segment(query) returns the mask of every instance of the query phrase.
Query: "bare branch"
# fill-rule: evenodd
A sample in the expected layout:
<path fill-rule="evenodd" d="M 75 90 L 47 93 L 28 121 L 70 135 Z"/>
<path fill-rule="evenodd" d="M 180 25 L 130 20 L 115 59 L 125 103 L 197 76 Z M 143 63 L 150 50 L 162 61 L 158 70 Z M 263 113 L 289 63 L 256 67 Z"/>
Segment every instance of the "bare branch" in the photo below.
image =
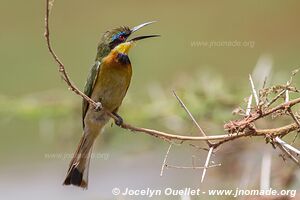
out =
<path fill-rule="evenodd" d="M 296 139 L 297 139 L 299 132 L 298 130 L 294 137 L 292 141 L 292 144 L 294 144 Z"/>
<path fill-rule="evenodd" d="M 288 108 L 287 110 L 289 114 L 290 114 L 293 119 L 297 124 L 299 127 L 300 130 L 300 123 L 298 119 L 294 114 L 291 109 L 292 108 Z"/>
<path fill-rule="evenodd" d="M 284 89 L 276 95 L 269 103 L 267 103 L 266 107 L 268 107 L 280 98 L 286 91 L 286 89 Z"/>
<path fill-rule="evenodd" d="M 238 127 L 238 130 L 243 130 L 253 122 L 259 119 L 267 116 L 271 114 L 281 110 L 285 110 L 286 108 L 291 107 L 299 103 L 300 103 L 300 98 L 298 98 L 287 102 L 283 103 L 273 108 L 265 110 L 264 112 L 257 112 L 251 115 L 252 116 L 247 116 L 241 119 L 225 124 L 224 127 L 227 130 L 231 133 L 231 132 L 235 132 L 237 129 Z"/>

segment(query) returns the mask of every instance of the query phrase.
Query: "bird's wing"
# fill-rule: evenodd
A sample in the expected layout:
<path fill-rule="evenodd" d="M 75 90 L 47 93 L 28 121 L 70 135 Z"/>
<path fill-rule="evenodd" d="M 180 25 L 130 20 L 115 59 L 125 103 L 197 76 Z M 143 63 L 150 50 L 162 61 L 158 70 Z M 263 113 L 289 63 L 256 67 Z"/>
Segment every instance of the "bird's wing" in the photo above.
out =
<path fill-rule="evenodd" d="M 94 65 L 92 67 L 88 76 L 84 89 L 84 94 L 85 94 L 89 97 L 91 97 L 94 86 L 97 78 L 101 63 L 98 61 L 96 61 Z M 86 115 L 89 105 L 89 103 L 84 99 L 83 98 L 82 105 L 82 117 L 83 129 L 84 127 L 84 119 Z"/>

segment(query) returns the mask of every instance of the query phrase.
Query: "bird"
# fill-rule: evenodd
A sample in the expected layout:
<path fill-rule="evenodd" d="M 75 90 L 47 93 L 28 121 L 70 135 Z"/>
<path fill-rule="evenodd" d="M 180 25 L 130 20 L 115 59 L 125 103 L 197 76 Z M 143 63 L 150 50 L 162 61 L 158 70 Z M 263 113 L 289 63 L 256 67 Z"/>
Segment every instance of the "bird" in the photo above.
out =
<path fill-rule="evenodd" d="M 84 89 L 84 93 L 94 101 L 101 103 L 102 107 L 111 112 L 115 117 L 115 124 L 122 125 L 123 121 L 122 117 L 118 114 L 118 110 L 126 94 L 130 84 L 132 75 L 132 68 L 128 53 L 131 47 L 139 40 L 160 36 L 158 35 L 151 35 L 139 36 L 129 40 L 127 40 L 130 35 L 142 28 L 155 22 L 156 21 L 150 21 L 131 28 L 127 26 L 122 26 L 105 32 L 98 43 L 97 52 L 94 65 L 91 68 Z M 82 105 L 82 113 L 83 133 L 76 151 L 70 163 L 63 185 L 72 185 L 87 189 L 88 185 L 88 179 L 90 159 L 94 143 L 97 137 L 103 130 L 105 125 L 111 118 L 106 111 L 102 109 L 98 110 L 93 107 L 90 103 L 83 98 Z"/>

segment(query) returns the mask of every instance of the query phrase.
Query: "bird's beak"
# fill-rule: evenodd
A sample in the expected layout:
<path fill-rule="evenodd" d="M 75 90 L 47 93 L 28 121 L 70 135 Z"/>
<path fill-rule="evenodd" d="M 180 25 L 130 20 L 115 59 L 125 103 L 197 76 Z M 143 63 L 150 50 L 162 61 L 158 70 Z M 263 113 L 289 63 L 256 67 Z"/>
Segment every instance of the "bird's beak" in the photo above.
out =
<path fill-rule="evenodd" d="M 134 38 L 130 40 L 129 41 L 129 42 L 133 42 L 143 39 L 154 37 L 158 37 L 161 35 L 148 35 L 146 36 L 139 36 Z"/>
<path fill-rule="evenodd" d="M 131 29 L 131 33 L 135 32 L 143 27 L 151 24 L 157 22 L 155 21 L 150 21 L 152 22 L 147 22 L 134 27 Z"/>
<path fill-rule="evenodd" d="M 141 29 L 141 28 L 156 22 L 157 21 L 150 21 L 152 22 L 147 22 L 134 27 L 131 29 L 131 33 L 133 33 L 140 29 Z M 139 36 L 134 38 L 128 41 L 130 42 L 134 42 L 139 40 L 153 37 L 157 37 L 161 35 L 154 34 L 156 35 Z"/>

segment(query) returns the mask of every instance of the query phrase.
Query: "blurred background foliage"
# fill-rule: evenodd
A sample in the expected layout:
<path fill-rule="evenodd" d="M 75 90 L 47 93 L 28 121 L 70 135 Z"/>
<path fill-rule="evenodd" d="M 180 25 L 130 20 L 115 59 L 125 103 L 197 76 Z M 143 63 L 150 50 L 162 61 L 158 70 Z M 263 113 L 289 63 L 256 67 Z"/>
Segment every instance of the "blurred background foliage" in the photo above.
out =
<path fill-rule="evenodd" d="M 72 79 L 79 88 L 83 88 L 86 77 L 95 57 L 97 42 L 104 31 L 123 25 L 133 26 L 148 21 L 159 21 L 135 34 L 161 33 L 161 38 L 140 42 L 130 53 L 134 73 L 131 86 L 120 111 L 125 121 L 135 125 L 184 134 L 197 134 L 197 130 L 193 125 L 172 94 L 172 90 L 176 91 L 208 134 L 223 134 L 223 123 L 235 118 L 230 111 L 239 106 L 245 108 L 244 98 L 251 94 L 247 76 L 253 72 L 258 86 L 264 73 L 268 75 L 268 84 L 284 84 L 289 77 L 292 70 L 299 67 L 300 38 L 299 13 L 300 3 L 296 1 L 217 1 L 184 1 L 180 2 L 166 1 L 109 1 L 91 0 L 87 2 L 66 0 L 55 2 L 51 15 L 51 31 L 54 50 L 62 59 Z M 69 159 L 47 159 L 44 154 L 53 153 L 61 154 L 73 152 L 82 132 L 81 124 L 81 99 L 70 92 L 59 76 L 56 65 L 48 53 L 43 36 L 44 14 L 44 1 L 32 1 L 0 0 L 0 44 L 1 66 L 0 81 L 0 120 L 1 136 L 0 145 L 1 167 L 0 177 L 1 193 L 8 198 L 17 187 L 24 194 L 32 199 L 37 196 L 59 191 L 55 199 L 65 199 L 86 197 L 92 198 L 111 198 L 111 189 L 116 186 L 163 187 L 170 186 L 183 187 L 199 185 L 200 171 L 168 170 L 163 178 L 159 177 L 160 167 L 167 145 L 161 141 L 139 133 L 133 134 L 109 124 L 102 138 L 97 141 L 96 152 L 104 152 L 109 154 L 109 160 L 92 160 L 91 168 L 90 189 L 83 194 L 72 188 L 63 188 L 61 184 Z M 208 172 L 208 180 L 205 188 L 216 187 L 234 188 L 238 186 L 243 173 L 255 174 L 252 180 L 244 174 L 248 182 L 247 187 L 256 188 L 261 162 L 261 152 L 272 152 L 274 162 L 273 171 L 294 175 L 293 164 L 284 164 L 275 151 L 259 139 L 257 144 L 248 140 L 228 145 L 216 157 L 225 166 Z M 189 163 L 191 154 L 199 156 L 199 165 L 203 164 L 204 154 L 184 146 L 176 148 L 172 161 L 182 164 Z M 213 46 L 192 46 L 196 42 L 213 42 L 248 41 L 254 42 L 254 47 Z M 259 124 L 268 127 L 275 127 L 286 122 L 269 123 L 265 120 Z M 281 185 L 277 183 L 273 184 L 279 188 L 297 185 L 297 181 Z M 244 171 L 244 162 L 251 166 L 256 166 L 255 170 Z M 37 183 L 41 193 L 32 192 Z M 29 183 L 24 186 L 25 181 L 19 181 L 20 176 Z M 295 85 L 300 82 L 296 76 Z M 138 180 L 142 175 L 144 182 Z M 104 187 L 103 180 L 107 183 Z"/>

